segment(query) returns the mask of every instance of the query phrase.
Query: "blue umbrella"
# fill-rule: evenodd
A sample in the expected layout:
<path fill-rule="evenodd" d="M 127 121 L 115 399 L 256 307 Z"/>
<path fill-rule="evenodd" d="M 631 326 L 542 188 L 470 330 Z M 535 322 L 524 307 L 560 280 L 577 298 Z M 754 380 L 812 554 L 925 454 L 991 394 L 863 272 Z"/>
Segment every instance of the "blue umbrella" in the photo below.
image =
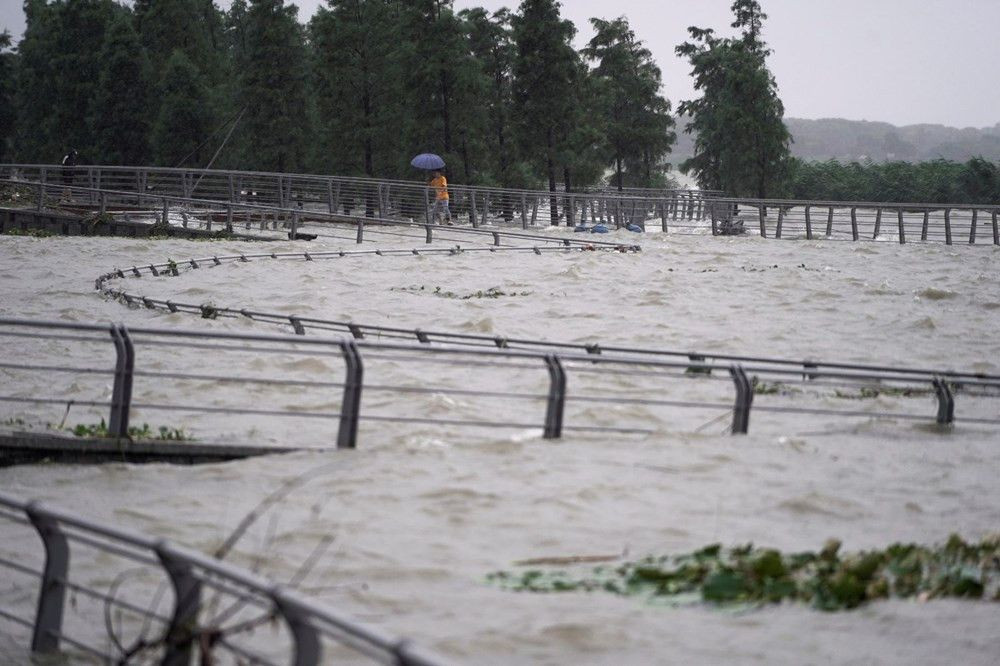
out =
<path fill-rule="evenodd" d="M 444 160 L 436 154 L 425 153 L 417 156 L 411 161 L 411 165 L 417 168 L 427 170 L 431 170 L 443 168 L 445 164 Z"/>

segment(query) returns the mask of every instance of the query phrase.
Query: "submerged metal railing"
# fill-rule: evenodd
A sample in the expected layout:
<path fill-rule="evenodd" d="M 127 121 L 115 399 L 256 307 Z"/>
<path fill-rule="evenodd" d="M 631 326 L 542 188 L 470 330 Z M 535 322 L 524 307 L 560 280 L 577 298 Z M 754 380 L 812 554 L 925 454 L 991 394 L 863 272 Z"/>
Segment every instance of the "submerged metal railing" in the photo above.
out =
<path fill-rule="evenodd" d="M 302 207 L 313 212 L 323 210 L 330 214 L 357 215 L 372 218 L 424 221 L 430 224 L 434 192 L 423 182 L 302 174 L 147 167 L 90 166 L 64 167 L 57 165 L 0 164 L 0 177 L 54 185 L 83 185 L 91 189 L 125 190 L 152 196 L 162 195 L 241 203 L 253 203 L 281 208 Z M 623 227 L 629 224 L 645 225 L 647 221 L 657 221 L 663 226 L 688 227 L 706 216 L 706 202 L 716 194 L 687 189 L 621 193 L 613 191 L 571 192 L 495 188 L 452 184 L 448 187 L 453 215 L 475 226 L 518 225 L 524 228 L 563 224 L 571 226 L 598 222 Z"/>
<path fill-rule="evenodd" d="M 442 659 L 406 640 L 398 640 L 311 600 L 290 587 L 275 584 L 246 569 L 167 541 L 91 520 L 48 504 L 25 501 L 0 491 L 0 519 L 34 528 L 43 543 L 45 556 L 42 566 L 0 545 L 0 561 L 6 583 L 19 575 L 38 587 L 36 611 L 31 619 L 8 598 L 0 601 L 0 618 L 31 630 L 31 652 L 46 655 L 60 652 L 64 646 L 101 661 L 126 663 L 155 656 L 163 666 L 186 666 L 197 654 L 205 664 L 225 655 L 239 663 L 274 664 L 273 659 L 249 645 L 248 630 L 283 620 L 289 636 L 285 651 L 297 666 L 330 663 L 324 656 L 324 644 L 334 643 L 372 661 L 389 665 L 428 666 L 445 663 Z M 115 582 L 103 589 L 74 577 L 82 550 L 99 554 L 103 580 L 115 575 Z M 88 626 L 73 634 L 65 626 L 67 596 L 76 608 L 78 595 L 103 606 L 103 615 L 97 610 L 88 616 Z M 126 599 L 119 586 L 123 579 L 138 572 L 154 577 L 160 584 L 151 583 L 139 598 Z M 137 640 L 126 646 L 112 620 L 121 625 L 123 614 L 140 627 Z M 173 591 L 172 609 L 165 614 L 157 609 L 166 586 Z M 95 627 L 108 632 L 94 637 Z M 206 603 L 208 593 L 215 597 Z"/>
<path fill-rule="evenodd" d="M 361 338 L 273 335 L 0 319 L 0 339 L 30 339 L 35 357 L 42 341 L 113 344 L 114 362 L 101 367 L 32 360 L 2 361 L 0 367 L 10 373 L 42 373 L 50 395 L 15 390 L 20 382 L 15 377 L 0 403 L 57 406 L 72 404 L 107 409 L 110 435 L 126 439 L 131 416 L 136 410 L 169 414 L 236 415 L 280 419 L 308 419 L 339 423 L 335 439 L 337 448 L 356 448 L 360 423 L 399 423 L 451 428 L 540 430 L 544 439 L 557 439 L 565 432 L 600 434 L 648 434 L 656 431 L 636 416 L 595 420 L 585 406 L 628 404 L 644 408 L 723 409 L 733 414 L 730 432 L 741 434 L 748 432 L 750 411 L 932 421 L 945 425 L 954 422 L 956 392 L 993 399 L 1000 397 L 1000 376 L 910 368 L 689 354 L 684 358 L 634 348 L 616 352 L 595 345 L 582 352 L 563 347 L 497 345 L 432 343 L 430 335 L 414 332 L 420 343 Z M 303 401 L 329 402 L 325 397 L 331 389 L 341 393 L 339 411 L 305 407 L 277 408 L 274 398 L 228 405 L 207 402 L 201 395 L 207 388 L 166 390 L 176 380 L 203 387 L 208 383 L 264 388 Z M 879 410 L 843 410 L 824 406 L 830 398 L 859 399 L 866 390 L 908 398 L 934 397 L 937 406 L 935 414 Z M 301 377 L 274 369 L 265 374 L 245 372 L 265 356 L 286 358 L 339 359 L 344 365 L 341 381 Z M 106 400 L 81 400 L 81 386 L 75 386 L 73 396 L 59 395 L 55 375 L 77 378 L 103 373 L 112 378 L 112 395 Z M 408 399 L 417 395 L 452 395 L 484 406 L 457 407 L 457 415 L 428 414 Z M 386 363 L 400 367 L 435 366 L 437 376 L 418 370 L 419 381 L 370 380 L 371 365 Z M 504 390 L 469 388 L 482 383 L 482 372 L 495 371 Z M 169 356 L 156 356 L 156 365 L 140 364 L 146 347 L 169 348 Z M 1000 425 L 999 417 L 962 414 L 962 422 Z M 362 406 L 362 393 L 379 395 L 380 412 Z M 133 397 L 139 388 L 156 389 L 158 399 Z M 543 403 L 534 416 L 522 406 L 528 402 Z M 693 396 L 691 381 L 709 382 L 696 385 L 707 397 Z M 285 317 L 302 332 L 307 323 Z M 785 404 L 756 404 L 762 397 L 769 403 L 773 397 Z M 68 352 L 62 348 L 52 355 L 62 360 Z M 809 405 L 795 405 L 799 398 L 808 399 Z M 732 387 L 727 401 L 724 384 Z"/>
<path fill-rule="evenodd" d="M 722 235 L 745 232 L 755 233 L 765 238 L 848 240 L 891 240 L 903 244 L 914 241 L 933 242 L 1000 245 L 1000 205 L 895 203 L 742 199 L 720 198 L 708 204 L 708 214 L 713 234 Z"/>

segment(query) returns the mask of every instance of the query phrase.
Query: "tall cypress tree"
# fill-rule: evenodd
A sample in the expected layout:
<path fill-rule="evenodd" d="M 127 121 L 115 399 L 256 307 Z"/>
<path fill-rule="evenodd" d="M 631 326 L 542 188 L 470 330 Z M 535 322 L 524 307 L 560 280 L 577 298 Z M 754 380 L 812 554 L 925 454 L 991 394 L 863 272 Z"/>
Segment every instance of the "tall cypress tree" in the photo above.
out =
<path fill-rule="evenodd" d="M 165 65 L 159 92 L 159 109 L 153 128 L 151 141 L 153 154 L 157 164 L 170 167 L 185 166 L 204 166 L 205 155 L 198 149 L 210 130 L 207 106 L 208 91 L 200 72 L 181 50 L 175 50 Z"/>
<path fill-rule="evenodd" d="M 449 165 L 449 170 L 467 182 L 474 180 L 485 122 L 479 104 L 486 87 L 481 70 L 470 51 L 464 21 L 454 13 L 452 0 L 401 0 L 399 47 L 405 75 L 405 95 L 409 102 L 406 120 L 408 152 L 440 152 Z"/>
<path fill-rule="evenodd" d="M 11 142 L 14 133 L 16 117 L 15 112 L 15 89 L 16 55 L 9 51 L 11 44 L 10 32 L 4 31 L 0 35 L 0 162 L 9 161 L 11 152 Z"/>
<path fill-rule="evenodd" d="M 513 104 L 513 70 L 516 52 L 511 25 L 512 14 L 506 9 L 502 9 L 491 15 L 481 8 L 462 11 L 462 16 L 466 23 L 470 48 L 485 82 L 485 89 L 477 106 L 480 110 L 485 109 L 486 130 L 482 140 L 485 160 L 483 180 L 487 183 L 504 187 L 527 187 L 531 181 L 530 167 L 522 161 L 514 130 Z"/>
<path fill-rule="evenodd" d="M 319 127 L 324 148 L 317 162 L 322 169 L 353 174 L 394 176 L 400 160 L 399 138 L 403 104 L 401 60 L 396 52 L 398 44 L 397 8 L 391 0 L 328 0 L 328 8 L 320 8 L 309 24 L 310 42 L 312 46 Z"/>
<path fill-rule="evenodd" d="M 24 37 L 19 46 L 18 89 L 16 105 L 18 109 L 17 152 L 22 160 L 56 161 L 71 147 L 79 150 L 84 161 L 92 158 L 96 142 L 90 131 L 89 119 L 101 68 L 100 54 L 106 30 L 117 14 L 128 11 L 109 0 L 67 0 L 51 5 L 44 0 L 27 0 L 24 6 L 27 23 Z"/>
<path fill-rule="evenodd" d="M 91 128 L 96 142 L 94 158 L 98 163 L 108 164 L 139 165 L 146 163 L 149 157 L 148 142 L 150 127 L 148 119 L 148 104 L 150 95 L 149 66 L 145 52 L 129 17 L 121 16 L 109 27 L 101 54 L 102 67 L 90 120 Z"/>
<path fill-rule="evenodd" d="M 248 167 L 265 170 L 295 171 L 305 167 L 307 162 L 305 140 L 310 133 L 306 111 L 306 52 L 303 27 L 297 22 L 297 8 L 293 5 L 285 6 L 284 0 L 251 0 L 246 22 L 247 58 L 241 77 L 240 101 L 247 112 L 243 122 L 248 149 L 244 158 Z"/>
<path fill-rule="evenodd" d="M 687 57 L 692 65 L 696 90 L 703 92 L 700 99 L 682 102 L 678 110 L 682 114 L 690 114 L 693 119 L 685 131 L 698 133 L 694 156 L 682 165 L 682 170 L 693 172 L 702 187 L 724 190 L 731 195 L 765 197 L 781 186 L 788 160 L 790 136 L 783 122 L 783 106 L 777 93 L 777 85 L 766 64 L 766 57 L 771 53 L 762 39 L 763 20 L 767 19 L 756 0 L 736 0 L 731 7 L 736 19 L 732 26 L 742 30 L 739 38 L 717 38 L 711 29 L 688 28 L 692 41 L 679 45 L 676 50 L 679 55 Z"/>
<path fill-rule="evenodd" d="M 580 72 L 578 55 L 570 43 L 576 31 L 573 23 L 560 17 L 560 3 L 555 0 L 523 0 L 513 20 L 513 32 L 517 51 L 514 66 L 514 89 L 515 111 L 520 142 L 525 154 L 537 155 L 548 182 L 549 190 L 555 192 L 557 169 L 560 153 L 566 146 L 571 127 L 568 119 L 573 118 Z M 557 198 L 550 197 L 552 224 L 558 224 Z"/>
<path fill-rule="evenodd" d="M 595 79 L 597 108 L 608 156 L 615 171 L 614 183 L 620 190 L 625 184 L 627 167 L 629 186 L 648 187 L 664 184 L 662 177 L 667 165 L 663 161 L 675 137 L 671 129 L 675 123 L 670 114 L 670 102 L 660 95 L 662 83 L 661 74 L 649 51 L 637 40 L 626 19 L 622 17 L 612 21 L 590 19 L 596 33 L 582 53 L 596 64 L 592 74 Z"/>

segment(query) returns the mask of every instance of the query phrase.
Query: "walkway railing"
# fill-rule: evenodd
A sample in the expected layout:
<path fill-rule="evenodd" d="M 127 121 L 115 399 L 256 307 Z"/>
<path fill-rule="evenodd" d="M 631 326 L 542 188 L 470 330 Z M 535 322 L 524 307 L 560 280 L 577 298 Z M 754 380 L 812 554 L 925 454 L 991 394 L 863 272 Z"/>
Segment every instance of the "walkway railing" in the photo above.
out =
<path fill-rule="evenodd" d="M 239 203 L 253 203 L 281 208 L 302 207 L 307 210 L 375 218 L 432 222 L 429 211 L 435 194 L 426 184 L 412 181 L 280 173 L 140 167 L 94 166 L 63 167 L 55 165 L 0 164 L 0 177 L 57 185 L 81 185 L 91 189 L 125 190 L 155 196 L 162 195 Z M 517 225 L 523 228 L 561 224 L 571 225 L 601 222 L 621 227 L 630 223 L 645 224 L 647 220 L 665 226 L 689 227 L 693 221 L 705 219 L 705 201 L 713 196 L 697 190 L 660 190 L 653 192 L 624 194 L 612 191 L 570 193 L 457 185 L 449 185 L 452 214 L 467 220 L 473 227 L 493 225 Z"/>
<path fill-rule="evenodd" d="M 187 666 L 197 654 L 208 663 L 223 657 L 238 663 L 285 664 L 290 653 L 298 666 L 330 663 L 331 656 L 324 657 L 324 646 L 335 645 L 381 664 L 413 666 L 444 664 L 443 660 L 408 641 L 400 641 L 311 600 L 290 587 L 280 586 L 240 567 L 164 540 L 94 521 L 48 504 L 25 501 L 0 491 L 0 520 L 33 528 L 42 541 L 45 557 L 25 557 L 25 550 L 13 551 L 13 530 L 5 529 L 6 539 L 0 546 L 0 561 L 5 587 L 12 586 L 0 601 L 0 618 L 30 630 L 32 653 L 50 654 L 65 650 L 115 664 L 150 660 L 154 655 L 163 666 Z M 248 631 L 283 620 L 287 633 L 284 637 L 268 632 L 268 650 L 252 640 Z M 88 553 L 98 562 L 99 580 L 115 580 L 109 584 L 89 584 L 79 572 Z M 32 619 L 14 602 L 33 586 L 37 588 L 36 612 Z M 90 604 L 72 615 L 86 618 L 85 626 L 67 627 L 67 596 L 76 604 Z M 172 590 L 172 604 L 168 613 L 158 609 L 167 587 Z M 139 580 L 145 583 L 138 592 L 124 593 L 123 582 Z M 124 639 L 125 630 L 137 635 L 131 642 Z"/>
<path fill-rule="evenodd" d="M 337 423 L 336 447 L 356 448 L 360 424 L 407 424 L 449 429 L 476 428 L 491 431 L 539 429 L 544 439 L 559 439 L 564 431 L 588 434 L 649 434 L 657 430 L 644 413 L 605 414 L 596 418 L 591 406 L 630 406 L 644 411 L 656 408 L 725 410 L 732 415 L 731 432 L 747 433 L 751 408 L 762 412 L 954 422 L 956 393 L 968 395 L 970 410 L 960 417 L 963 422 L 1000 426 L 995 401 L 1000 395 L 1000 377 L 982 374 L 848 364 L 667 352 L 591 346 L 583 352 L 538 341 L 515 348 L 471 336 L 435 337 L 415 330 L 416 344 L 364 338 L 364 329 L 354 328 L 355 338 L 267 335 L 0 319 L 0 336 L 14 355 L 0 364 L 10 377 L 0 403 L 56 407 L 75 405 L 106 410 L 110 435 L 125 438 L 134 412 L 167 414 L 174 423 L 180 414 L 262 417 L 258 429 L 274 428 L 274 419 Z M 830 400 L 857 401 L 885 393 L 908 404 L 934 397 L 937 411 L 886 411 L 872 400 L 868 410 L 830 408 Z M 430 413 L 414 397 L 449 396 L 452 414 Z M 325 377 L 293 372 L 300 360 L 317 362 Z M 234 386 L 245 390 L 220 401 L 212 392 L 212 386 Z M 107 380 L 86 380 L 102 374 L 112 380 L 111 396 L 103 399 L 84 397 L 102 392 Z M 306 325 L 328 331 L 322 324 L 285 317 L 303 333 Z M 114 349 L 114 357 L 96 366 L 101 344 Z M 330 391 L 340 391 L 339 411 L 328 409 Z M 398 367 L 414 369 L 403 374 L 417 379 L 400 383 Z M 377 409 L 362 406 L 362 391 L 368 396 Z M 30 349 L 17 349 L 16 339 L 30 342 Z M 338 359 L 342 366 L 339 372 L 325 365 Z M 155 347 L 170 351 L 149 358 Z M 91 361 L 71 363 L 64 359 L 81 357 Z M 58 342 L 47 353 L 43 341 Z M 492 384 L 503 390 L 470 388 Z M 45 394 L 29 388 L 46 385 Z M 84 352 L 70 347 L 89 344 Z M 441 340 L 469 343 L 443 345 Z M 265 357 L 278 359 L 268 366 Z"/>
<path fill-rule="evenodd" d="M 720 198 L 708 204 L 708 215 L 714 234 L 730 234 L 744 229 L 764 237 L 804 239 L 859 240 L 890 240 L 902 244 L 915 241 L 934 242 L 1000 245 L 1000 205 L 854 202 L 744 199 Z"/>
<path fill-rule="evenodd" d="M 637 251 L 640 246 L 597 240 L 590 236 L 547 235 L 500 227 L 486 228 L 447 226 L 442 224 L 338 214 L 294 208 L 284 208 L 263 204 L 234 203 L 178 196 L 143 194 L 129 191 L 52 185 L 0 179 L 0 185 L 25 189 L 19 200 L 32 206 L 38 211 L 57 208 L 76 210 L 82 205 L 93 205 L 95 212 L 121 221 L 176 226 L 219 232 L 239 232 L 241 236 L 256 235 L 263 239 L 327 238 L 351 241 L 357 244 L 400 239 L 418 240 L 426 243 L 482 243 L 490 246 L 490 251 L 508 250 L 571 249 Z"/>

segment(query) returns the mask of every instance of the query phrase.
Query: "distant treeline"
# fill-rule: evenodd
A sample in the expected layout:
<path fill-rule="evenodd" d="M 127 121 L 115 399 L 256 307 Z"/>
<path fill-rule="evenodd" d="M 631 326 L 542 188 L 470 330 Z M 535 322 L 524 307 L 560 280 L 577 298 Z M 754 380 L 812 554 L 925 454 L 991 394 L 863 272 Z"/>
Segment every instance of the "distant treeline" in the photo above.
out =
<path fill-rule="evenodd" d="M 227 12 L 210 0 L 136 0 L 131 6 L 111 0 L 25 0 L 26 32 L 16 47 L 8 34 L 0 35 L 0 161 L 55 162 L 74 147 L 84 163 L 232 168 L 409 178 L 421 175 L 408 165 L 412 155 L 430 151 L 444 156 L 454 180 L 508 186 L 619 184 L 626 186 L 657 186 L 667 182 L 665 158 L 673 141 L 671 106 L 661 94 L 661 72 L 625 20 L 592 20 L 596 36 L 579 52 L 572 46 L 577 27 L 561 17 L 557 0 L 523 0 L 516 11 L 454 10 L 452 0 L 328 0 L 305 26 L 298 21 L 296 8 L 282 0 L 234 0 Z"/>
<path fill-rule="evenodd" d="M 787 169 L 786 194 L 789 198 L 811 200 L 894 202 L 1000 204 L 1000 169 L 996 164 L 977 157 L 964 163 L 942 160 L 915 163 L 901 162 L 860 162 L 843 163 L 833 160 L 822 162 L 809 162 L 798 159 L 790 160 Z"/>

